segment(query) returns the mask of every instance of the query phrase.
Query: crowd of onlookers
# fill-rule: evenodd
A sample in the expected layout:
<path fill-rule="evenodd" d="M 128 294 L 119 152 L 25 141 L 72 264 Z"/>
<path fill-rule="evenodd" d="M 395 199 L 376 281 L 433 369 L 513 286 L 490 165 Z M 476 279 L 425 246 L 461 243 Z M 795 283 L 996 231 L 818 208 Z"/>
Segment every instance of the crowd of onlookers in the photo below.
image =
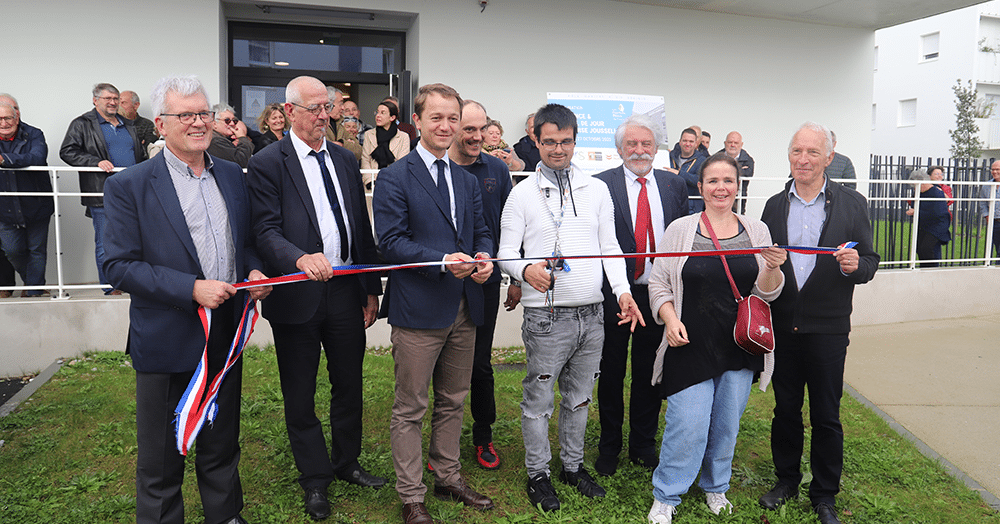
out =
<path fill-rule="evenodd" d="M 70 166 L 99 167 L 103 172 L 90 171 L 79 173 L 82 192 L 101 193 L 105 179 L 114 169 L 128 167 L 156 155 L 164 146 L 154 123 L 138 114 L 141 98 L 133 91 L 120 91 L 112 84 L 100 83 L 93 88 L 93 109 L 71 121 L 59 151 L 60 158 Z M 326 137 L 352 152 L 361 169 L 381 170 L 407 154 L 419 141 L 417 130 L 400 118 L 399 99 L 390 96 L 379 102 L 374 112 L 374 126 L 362 120 L 359 105 L 334 86 L 326 88 L 332 108 Z M 0 286 L 13 286 L 15 270 L 27 286 L 44 286 L 48 222 L 54 208 L 50 197 L 0 197 Z M 270 103 L 248 125 L 229 104 L 215 104 L 210 154 L 247 168 L 250 157 L 285 136 L 290 128 L 283 103 Z M 42 131 L 21 121 L 18 103 L 10 94 L 0 94 L 0 167 L 45 166 L 48 148 Z M 539 152 L 532 133 L 533 113 L 525 121 L 525 135 L 512 146 L 503 140 L 504 128 L 499 121 L 489 119 L 483 138 L 482 150 L 504 162 L 511 172 L 532 170 L 539 161 Z M 689 196 L 696 197 L 698 171 L 710 154 L 711 134 L 695 125 L 684 129 L 670 153 L 668 171 L 680 175 L 687 184 Z M 946 227 L 942 229 L 938 202 L 924 200 L 922 214 L 917 253 L 920 259 L 940 259 L 940 246 L 951 239 Z M 6 171 L 0 178 L 0 191 L 52 191 L 48 177 L 35 172 Z M 96 264 L 100 283 L 107 284 L 102 267 L 103 197 L 81 197 L 86 216 L 93 220 Z M 741 195 L 746 196 L 755 161 L 743 148 L 743 137 L 736 130 L 726 135 L 723 151 L 733 157 L 741 168 Z M 833 179 L 853 179 L 857 177 L 851 159 L 838 152 L 825 173 Z M 934 184 L 930 194 L 922 190 L 923 198 L 932 198 L 940 191 L 950 198 L 948 185 Z M 920 172 L 939 182 L 943 177 L 943 168 L 937 167 Z M 689 199 L 689 212 L 698 212 L 704 206 L 699 198 Z M 21 297 L 48 296 L 46 290 L 23 290 Z M 746 199 L 740 198 L 740 212 L 746 211 Z M 12 291 L 0 291 L 0 298 L 12 297 Z M 369 189 L 372 175 L 364 174 Z M 118 290 L 108 289 L 107 294 L 119 294 Z M 989 211 L 981 205 L 984 218 Z"/>

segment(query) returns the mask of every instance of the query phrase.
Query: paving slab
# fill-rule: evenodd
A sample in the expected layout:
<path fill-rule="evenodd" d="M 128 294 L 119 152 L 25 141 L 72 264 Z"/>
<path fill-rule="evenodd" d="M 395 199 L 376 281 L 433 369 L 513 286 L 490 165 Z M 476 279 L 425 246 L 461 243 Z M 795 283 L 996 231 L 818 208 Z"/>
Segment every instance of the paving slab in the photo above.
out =
<path fill-rule="evenodd" d="M 1000 497 L 1000 406 L 1000 314 L 976 317 L 862 326 L 852 329 L 844 380 L 870 402 L 990 494 L 993 501 Z"/>

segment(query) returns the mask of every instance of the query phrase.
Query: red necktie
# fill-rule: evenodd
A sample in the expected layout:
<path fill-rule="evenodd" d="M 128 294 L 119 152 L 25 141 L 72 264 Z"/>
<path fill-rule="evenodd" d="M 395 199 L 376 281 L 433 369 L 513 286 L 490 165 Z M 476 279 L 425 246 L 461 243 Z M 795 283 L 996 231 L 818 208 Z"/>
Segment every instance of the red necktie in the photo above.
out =
<path fill-rule="evenodd" d="M 651 214 L 647 194 L 646 185 L 647 179 L 644 177 L 638 177 L 638 181 L 642 186 L 639 193 L 635 229 L 636 253 L 643 253 L 655 251 L 655 241 L 651 221 Z M 636 260 L 635 278 L 638 279 L 644 272 L 646 257 L 638 257 Z M 649 242 L 647 251 L 647 237 Z"/>

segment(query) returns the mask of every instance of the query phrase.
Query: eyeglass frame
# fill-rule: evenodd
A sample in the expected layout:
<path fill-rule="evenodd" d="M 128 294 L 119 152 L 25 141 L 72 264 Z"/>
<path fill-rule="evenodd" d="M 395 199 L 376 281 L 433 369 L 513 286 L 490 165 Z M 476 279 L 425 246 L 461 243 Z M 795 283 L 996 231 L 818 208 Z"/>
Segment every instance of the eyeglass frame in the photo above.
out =
<path fill-rule="evenodd" d="M 543 147 L 548 150 L 555 150 L 557 146 L 561 146 L 563 150 L 575 145 L 576 141 L 575 139 L 568 139 L 558 142 L 552 140 L 550 144 L 545 140 L 540 141 L 539 144 Z"/>
<path fill-rule="evenodd" d="M 236 117 L 232 117 L 228 118 L 216 118 L 217 121 L 221 121 L 228 125 L 239 123 L 240 119 Z"/>
<path fill-rule="evenodd" d="M 196 117 L 201 119 L 205 124 L 209 124 L 215 121 L 215 111 L 202 111 L 200 112 L 189 112 L 174 114 L 161 113 L 159 116 L 172 116 L 177 117 L 180 123 L 186 125 L 191 125 L 196 121 Z M 190 121 L 185 122 L 184 118 L 190 118 Z"/>
<path fill-rule="evenodd" d="M 19 120 L 15 112 L 15 115 L 10 117 L 0 116 L 0 122 L 8 121 L 13 122 Z"/>
<path fill-rule="evenodd" d="M 290 102 L 294 106 L 301 108 L 314 115 L 315 116 L 319 116 L 324 109 L 328 115 L 333 109 L 334 105 L 330 103 L 322 104 L 315 104 L 311 106 L 304 106 L 298 103 Z"/>

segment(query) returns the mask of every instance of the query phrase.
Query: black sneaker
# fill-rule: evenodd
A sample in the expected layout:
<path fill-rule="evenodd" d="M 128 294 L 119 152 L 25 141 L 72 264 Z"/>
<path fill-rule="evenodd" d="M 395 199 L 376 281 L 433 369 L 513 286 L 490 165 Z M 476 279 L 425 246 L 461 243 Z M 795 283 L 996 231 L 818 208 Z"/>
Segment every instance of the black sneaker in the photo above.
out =
<path fill-rule="evenodd" d="M 560 509 L 560 503 L 553 486 L 547 474 L 542 473 L 528 480 L 527 487 L 527 493 L 533 505 L 546 512 Z"/>
<path fill-rule="evenodd" d="M 606 491 L 594 481 L 581 463 L 576 472 L 569 472 L 564 469 L 560 473 L 560 480 L 572 486 L 575 486 L 581 494 L 589 498 L 602 497 L 606 497 Z"/>

